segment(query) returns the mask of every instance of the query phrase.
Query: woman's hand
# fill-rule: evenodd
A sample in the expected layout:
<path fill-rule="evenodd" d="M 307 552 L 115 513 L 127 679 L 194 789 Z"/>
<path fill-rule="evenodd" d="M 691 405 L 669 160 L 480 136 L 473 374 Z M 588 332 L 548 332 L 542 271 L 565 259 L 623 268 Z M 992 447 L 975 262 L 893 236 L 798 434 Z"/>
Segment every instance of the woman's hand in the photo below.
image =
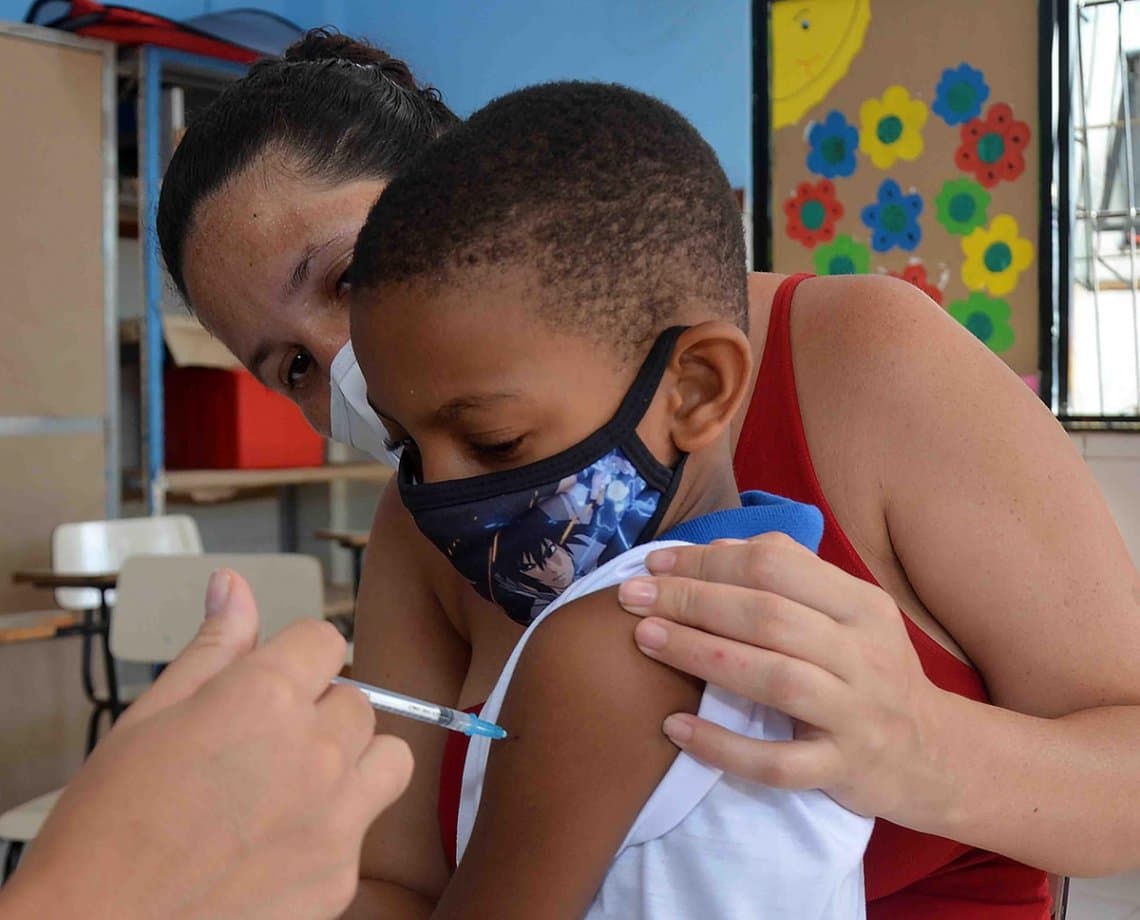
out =
<path fill-rule="evenodd" d="M 314 620 L 297 622 L 257 650 L 258 614 L 248 585 L 236 574 L 223 572 L 212 578 L 207 619 L 193 642 L 119 721 L 67 789 L 0 900 L 0 916 L 15 916 L 186 917 L 334 916 L 346 907 L 356 890 L 362 836 L 373 818 L 403 792 L 411 774 L 411 760 L 405 744 L 391 737 L 375 737 L 372 710 L 358 690 L 328 685 L 343 663 L 344 642 L 331 626 Z"/>
<path fill-rule="evenodd" d="M 689 714 L 672 714 L 663 729 L 678 747 L 735 775 L 780 788 L 820 788 L 851 810 L 914 825 L 924 807 L 945 810 L 951 790 L 943 789 L 934 742 L 944 693 L 926 678 L 894 601 L 882 590 L 841 571 L 782 534 L 766 534 L 747 541 L 729 541 L 652 552 L 646 564 L 655 577 L 634 578 L 621 587 L 619 599 L 627 611 L 647 618 L 637 625 L 635 640 L 646 655 L 790 715 L 798 722 L 795 741 L 768 742 L 745 738 Z"/>

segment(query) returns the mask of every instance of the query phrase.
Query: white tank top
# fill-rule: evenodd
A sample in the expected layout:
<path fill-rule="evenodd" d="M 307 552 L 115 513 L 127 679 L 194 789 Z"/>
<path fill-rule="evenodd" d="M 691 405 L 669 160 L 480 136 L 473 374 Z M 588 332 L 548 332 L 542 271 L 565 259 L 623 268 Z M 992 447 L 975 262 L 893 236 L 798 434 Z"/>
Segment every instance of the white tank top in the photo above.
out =
<path fill-rule="evenodd" d="M 732 777 L 681 752 L 650 796 L 621 845 L 586 916 L 627 920 L 676 920 L 680 918 L 762 920 L 858 920 L 865 917 L 862 859 L 874 822 L 845 809 L 819 790 L 797 792 L 778 790 Z M 571 601 L 645 573 L 644 557 L 654 549 L 685 544 L 666 541 L 637 546 L 575 582 L 532 623 L 514 649 L 480 715 L 496 721 L 523 647 L 541 623 Z M 699 715 L 728 729 L 761 740 L 790 740 L 793 734 L 789 717 L 708 684 L 700 702 Z M 465 759 L 458 819 L 457 856 L 461 861 L 477 815 L 491 740 L 473 736 Z"/>

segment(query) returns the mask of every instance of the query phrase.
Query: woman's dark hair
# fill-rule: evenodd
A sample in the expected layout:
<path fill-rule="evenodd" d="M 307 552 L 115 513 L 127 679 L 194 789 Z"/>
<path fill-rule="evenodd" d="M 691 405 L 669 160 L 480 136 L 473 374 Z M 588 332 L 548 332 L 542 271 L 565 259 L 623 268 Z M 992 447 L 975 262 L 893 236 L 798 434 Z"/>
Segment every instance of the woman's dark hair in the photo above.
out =
<path fill-rule="evenodd" d="M 177 289 L 186 297 L 182 260 L 185 241 L 200 203 L 269 149 L 280 152 L 300 174 L 333 183 L 363 178 L 390 179 L 402 165 L 428 143 L 460 120 L 442 101 L 436 89 L 419 85 L 404 62 L 368 44 L 324 28 L 309 31 L 278 58 L 265 58 L 255 63 L 244 77 L 230 85 L 192 121 L 174 154 L 163 180 L 156 225 L 164 260 Z"/>

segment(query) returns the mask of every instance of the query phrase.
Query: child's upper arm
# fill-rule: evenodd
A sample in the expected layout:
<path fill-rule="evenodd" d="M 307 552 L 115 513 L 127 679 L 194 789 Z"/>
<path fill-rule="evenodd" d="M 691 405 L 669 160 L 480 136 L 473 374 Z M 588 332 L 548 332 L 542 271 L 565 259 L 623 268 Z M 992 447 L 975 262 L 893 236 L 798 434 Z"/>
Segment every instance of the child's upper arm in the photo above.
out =
<path fill-rule="evenodd" d="M 613 588 L 579 599 L 537 628 L 521 655 L 498 719 L 512 737 L 492 745 L 478 815 L 465 854 L 440 903 L 437 917 L 581 917 L 587 910 L 615 854 L 648 797 L 669 768 L 678 752 L 660 731 L 662 719 L 671 712 L 697 709 L 703 684 L 648 659 L 637 650 L 632 637 L 635 619 L 619 608 Z"/>
<path fill-rule="evenodd" d="M 466 672 L 469 650 L 444 613 L 432 585 L 431 568 L 427 561 L 439 553 L 417 531 L 393 487 L 386 489 L 375 517 L 358 601 L 352 677 L 436 702 L 455 704 Z M 407 792 L 378 818 L 366 836 L 361 861 L 361 877 L 392 882 L 434 900 L 447 882 L 448 869 L 440 838 L 437 810 L 440 765 L 447 733 L 440 728 L 377 712 L 377 731 L 404 737 L 416 758 L 413 777 Z"/>

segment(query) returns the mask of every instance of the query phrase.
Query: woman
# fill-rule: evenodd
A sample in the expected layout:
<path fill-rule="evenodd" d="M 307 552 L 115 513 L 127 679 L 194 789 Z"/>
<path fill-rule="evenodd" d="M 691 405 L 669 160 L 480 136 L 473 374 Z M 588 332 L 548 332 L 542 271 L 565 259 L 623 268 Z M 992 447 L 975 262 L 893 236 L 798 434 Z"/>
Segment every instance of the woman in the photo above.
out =
<path fill-rule="evenodd" d="M 791 713 L 822 713 L 791 743 L 768 748 L 723 735 L 689 717 L 670 717 L 664 729 L 682 747 L 762 783 L 823 789 L 851 809 L 881 817 L 866 860 L 870 917 L 995 917 L 1042 918 L 1048 911 L 1044 869 L 1085 876 L 1140 865 L 1133 828 L 1140 822 L 1140 758 L 1131 739 L 1140 719 L 1138 579 L 1122 541 L 1080 458 L 1054 419 L 1006 368 L 912 287 L 884 278 L 791 279 L 755 274 L 750 283 L 752 339 L 758 370 L 748 411 L 735 422 L 737 481 L 820 505 L 828 526 L 819 560 L 767 539 L 658 557 L 659 580 L 629 583 L 622 597 L 632 613 L 653 614 L 637 631 L 645 652 Z M 330 409 L 373 431 L 353 369 L 344 299 L 353 240 L 371 204 L 404 159 L 455 121 L 432 90 L 420 89 L 400 61 L 342 37 L 313 32 L 278 61 L 260 63 L 190 127 L 165 176 L 158 228 L 171 276 L 201 320 L 267 385 L 294 398 L 317 429 L 330 432 Z M 414 528 L 392 491 L 378 507 L 359 598 L 355 666 L 361 679 L 467 707 L 482 703 L 520 629 L 478 598 Z M 443 732 L 378 721 L 410 742 L 418 767 L 407 795 L 379 820 L 365 846 L 360 907 L 428 911 L 449 877 L 438 839 L 418 849 L 385 844 L 434 813 L 444 749 Z M 662 616 L 723 635 L 722 639 L 669 623 Z M 470 644 L 490 651 L 468 664 Z"/>

